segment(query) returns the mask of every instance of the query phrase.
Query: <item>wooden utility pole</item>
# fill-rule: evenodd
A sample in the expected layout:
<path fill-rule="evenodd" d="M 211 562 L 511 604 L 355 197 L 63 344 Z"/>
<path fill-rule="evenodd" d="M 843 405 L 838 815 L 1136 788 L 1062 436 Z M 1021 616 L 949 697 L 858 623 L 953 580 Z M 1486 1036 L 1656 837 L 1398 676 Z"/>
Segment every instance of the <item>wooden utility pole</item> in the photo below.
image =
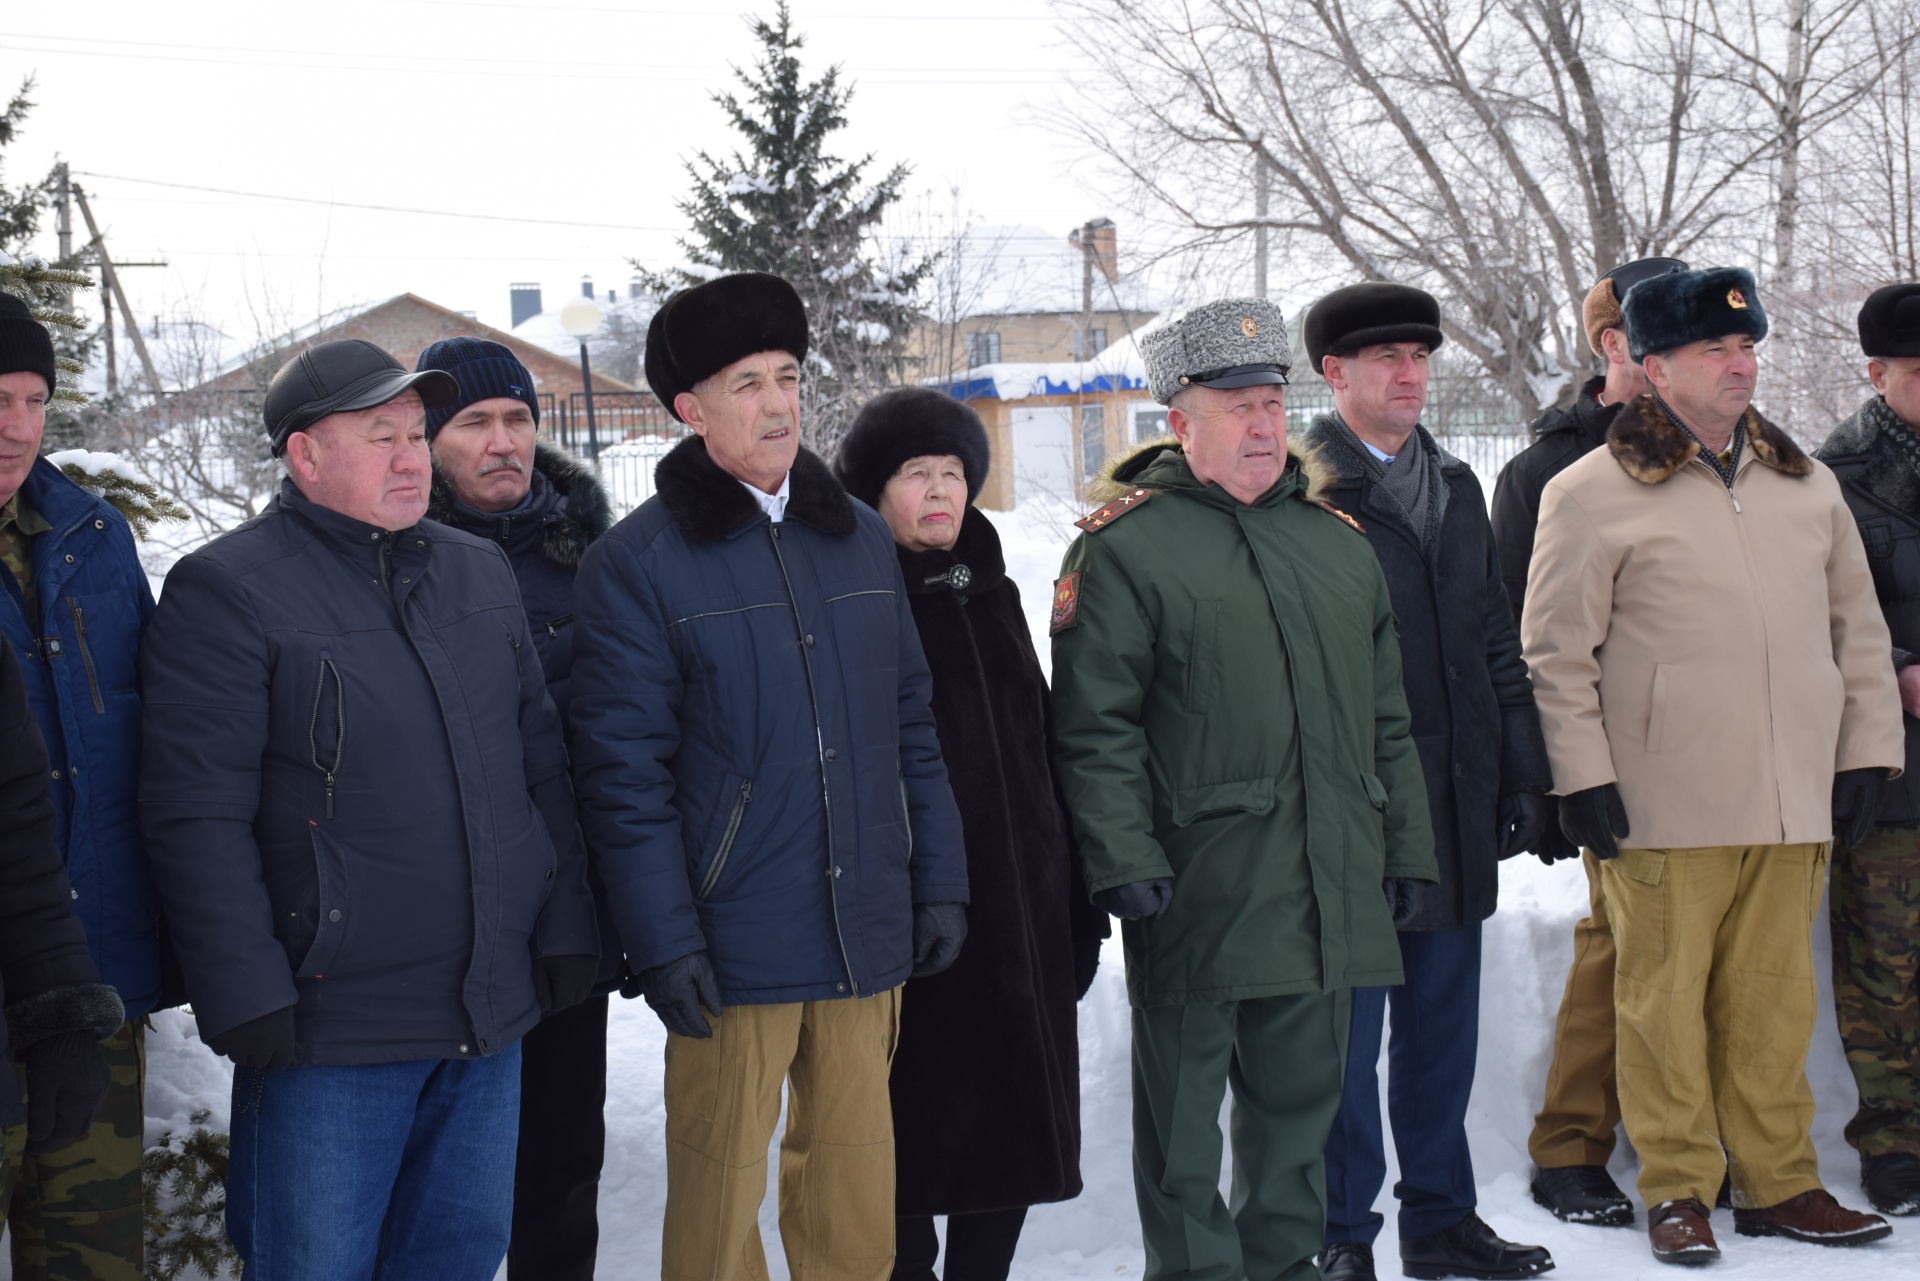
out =
<path fill-rule="evenodd" d="M 63 161 L 56 165 L 54 172 L 56 207 L 56 230 L 59 261 L 62 266 L 70 265 L 72 258 L 71 186 L 68 165 Z M 72 311 L 72 292 L 70 287 L 62 285 L 59 292 L 62 311 Z"/>
<path fill-rule="evenodd" d="M 1268 297 L 1269 228 L 1266 221 L 1269 204 L 1268 166 L 1264 146 L 1256 143 L 1254 172 L 1255 178 L 1255 231 L 1254 292 L 1256 297 L 1264 299 Z"/>
<path fill-rule="evenodd" d="M 104 239 L 82 189 L 74 184 L 72 190 L 87 226 L 93 248 L 97 254 L 104 283 L 120 306 L 125 327 L 153 393 L 157 399 L 164 397 L 164 388 L 135 317 L 125 295 L 107 249 Z"/>
<path fill-rule="evenodd" d="M 1093 311 L 1093 300 L 1095 252 L 1094 240 L 1095 222 L 1090 220 L 1081 227 L 1082 273 L 1082 317 L 1076 344 L 1076 359 L 1083 360 L 1091 359 L 1093 353 L 1090 349 L 1090 334 Z"/>

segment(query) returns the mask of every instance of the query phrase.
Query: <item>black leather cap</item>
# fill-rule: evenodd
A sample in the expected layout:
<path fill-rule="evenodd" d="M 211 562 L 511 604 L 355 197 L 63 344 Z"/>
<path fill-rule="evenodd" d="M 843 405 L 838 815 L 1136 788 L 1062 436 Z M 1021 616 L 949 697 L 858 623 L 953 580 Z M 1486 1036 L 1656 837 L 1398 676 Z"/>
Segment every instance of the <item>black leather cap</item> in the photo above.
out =
<path fill-rule="evenodd" d="M 386 351 L 365 340 L 349 339 L 320 343 L 299 353 L 277 371 L 269 384 L 263 407 L 265 425 L 275 456 L 281 453 L 290 434 L 305 430 L 329 414 L 369 409 L 387 403 L 409 390 L 415 391 L 428 409 L 447 404 L 459 396 L 459 385 L 453 375 L 441 370 L 408 371 Z"/>

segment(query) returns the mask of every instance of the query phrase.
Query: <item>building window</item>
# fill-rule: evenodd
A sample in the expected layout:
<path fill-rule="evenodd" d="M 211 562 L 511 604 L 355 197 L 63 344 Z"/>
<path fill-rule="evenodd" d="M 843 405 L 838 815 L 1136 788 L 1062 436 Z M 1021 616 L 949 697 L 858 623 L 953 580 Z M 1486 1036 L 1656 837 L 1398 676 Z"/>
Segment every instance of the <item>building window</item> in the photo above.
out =
<path fill-rule="evenodd" d="M 1167 409 L 1154 404 L 1144 403 L 1132 406 L 1133 438 L 1136 445 L 1170 434 Z"/>
<path fill-rule="evenodd" d="M 996 363 L 1000 360 L 1000 337 L 999 332 L 979 331 L 967 333 L 967 362 L 970 367 Z"/>
<path fill-rule="evenodd" d="M 1079 408 L 1082 463 L 1085 476 L 1092 478 L 1098 476 L 1106 465 L 1106 406 L 1102 403 L 1084 404 Z"/>
<path fill-rule="evenodd" d="M 1104 350 L 1108 344 L 1107 329 L 1103 327 L 1093 327 L 1088 330 L 1087 358 L 1091 359 L 1095 355 Z"/>

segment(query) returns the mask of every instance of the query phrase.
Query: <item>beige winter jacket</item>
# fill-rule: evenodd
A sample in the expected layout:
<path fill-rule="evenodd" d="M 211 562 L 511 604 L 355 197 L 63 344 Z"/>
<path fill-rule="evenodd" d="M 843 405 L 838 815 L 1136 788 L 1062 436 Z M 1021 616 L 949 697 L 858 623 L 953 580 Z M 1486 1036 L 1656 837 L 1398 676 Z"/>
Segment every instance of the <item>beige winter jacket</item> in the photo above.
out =
<path fill-rule="evenodd" d="M 1832 473 L 1751 409 L 1746 420 L 1748 437 L 1731 494 L 1689 439 L 1645 395 L 1615 417 L 1606 444 L 1561 472 L 1545 487 L 1521 630 L 1559 795 L 1617 781 L 1631 826 L 1623 847 L 1664 848 L 1815 842 L 1831 839 L 1831 782 L 1837 770 L 1904 764 L 1903 720 L 1884 624 L 1857 529 Z"/>

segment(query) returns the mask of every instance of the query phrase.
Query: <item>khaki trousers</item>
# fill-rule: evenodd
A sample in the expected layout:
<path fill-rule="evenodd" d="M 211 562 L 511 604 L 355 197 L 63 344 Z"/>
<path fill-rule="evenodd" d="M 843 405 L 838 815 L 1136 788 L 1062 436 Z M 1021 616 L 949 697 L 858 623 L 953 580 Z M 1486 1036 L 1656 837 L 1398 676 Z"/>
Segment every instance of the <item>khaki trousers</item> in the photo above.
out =
<path fill-rule="evenodd" d="M 1724 1173 L 1731 1179 L 1735 1206 L 1767 1207 L 1821 1186 L 1809 1131 L 1815 1110 L 1804 1067 L 1817 1009 L 1810 934 L 1826 871 L 1827 845 L 1817 844 L 1626 851 L 1600 868 L 1616 945 L 1617 1067 L 1621 1113 L 1642 1162 L 1638 1188 L 1647 1205 L 1689 1196 L 1712 1205 Z"/>
<path fill-rule="evenodd" d="M 669 1035 L 665 1061 L 668 1184 L 662 1251 L 664 1281 L 761 1281 L 769 1275 L 756 1220 L 767 1184 L 766 1155 L 778 1118 L 782 1083 L 790 1084 L 779 1170 L 779 1217 L 781 1238 L 793 1281 L 887 1281 L 894 1255 L 894 1153 L 888 1079 L 899 1027 L 900 988 L 871 997 L 791 1004 L 730 1006 L 709 1021 L 714 1033 L 708 1040 Z"/>
<path fill-rule="evenodd" d="M 1553 1055 L 1547 1076 L 1544 1100 L 1528 1141 L 1529 1154 L 1540 1169 L 1605 1165 L 1613 1151 L 1620 1112 L 1615 1075 L 1615 945 L 1596 859 L 1584 850 L 1581 857 L 1590 887 L 1590 914 L 1575 924 L 1573 956 L 1556 1022 Z"/>

